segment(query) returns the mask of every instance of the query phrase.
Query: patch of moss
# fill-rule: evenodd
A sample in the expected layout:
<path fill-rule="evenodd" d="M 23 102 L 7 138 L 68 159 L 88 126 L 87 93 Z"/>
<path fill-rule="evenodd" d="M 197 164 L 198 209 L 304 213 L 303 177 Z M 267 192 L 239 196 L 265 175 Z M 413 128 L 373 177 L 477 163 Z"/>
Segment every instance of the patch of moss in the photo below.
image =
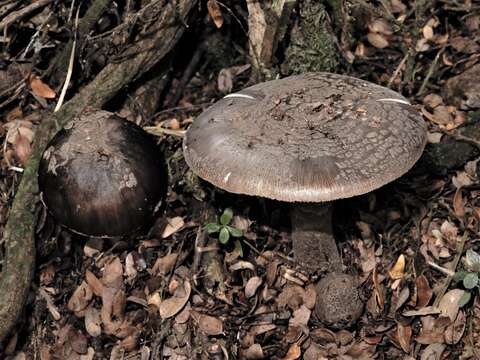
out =
<path fill-rule="evenodd" d="M 337 67 L 339 63 L 339 56 L 334 39 L 329 30 L 327 23 L 327 14 L 324 5 L 317 1 L 311 0 L 306 0 L 300 6 L 299 15 L 291 31 L 290 42 L 285 54 L 285 60 L 282 67 L 283 72 L 291 74 L 297 74 L 312 71 L 334 71 Z"/>

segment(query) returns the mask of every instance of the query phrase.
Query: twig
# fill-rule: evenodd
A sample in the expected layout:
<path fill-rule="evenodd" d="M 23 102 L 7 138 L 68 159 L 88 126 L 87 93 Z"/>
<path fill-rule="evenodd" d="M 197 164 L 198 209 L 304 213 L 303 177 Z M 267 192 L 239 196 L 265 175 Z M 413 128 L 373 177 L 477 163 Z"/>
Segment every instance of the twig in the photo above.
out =
<path fill-rule="evenodd" d="M 77 41 L 77 34 L 79 19 L 80 5 L 77 9 L 75 20 L 75 25 L 74 38 L 70 56 L 68 68 L 66 78 L 62 90 L 55 108 L 53 112 L 57 112 L 61 107 L 64 101 L 65 96 L 70 82 L 73 71 L 74 62 L 75 56 L 75 52 Z"/>
<path fill-rule="evenodd" d="M 435 69 L 436 69 L 437 64 L 440 57 L 443 53 L 446 47 L 442 47 L 438 52 L 435 57 L 431 65 L 423 82 L 417 94 L 418 95 L 422 95 L 426 88 L 430 79 L 433 74 Z"/>
<path fill-rule="evenodd" d="M 194 247 L 194 256 L 192 266 L 192 282 L 196 287 L 198 278 L 198 273 L 203 256 L 203 252 L 198 249 L 205 247 L 208 237 L 206 233 L 202 228 L 202 226 L 199 226 L 196 237 Z"/>
<path fill-rule="evenodd" d="M 409 56 L 410 56 L 410 52 L 409 49 L 397 67 L 390 79 L 387 86 L 390 88 L 393 83 L 394 80 L 396 79 L 400 72 L 403 66 L 406 62 Z"/>
<path fill-rule="evenodd" d="M 10 24 L 23 18 L 32 12 L 42 7 L 47 5 L 54 0 L 38 0 L 33 2 L 29 5 L 19 10 L 13 12 L 4 18 L 0 23 L 0 31 L 6 29 Z"/>
<path fill-rule="evenodd" d="M 446 268 L 442 267 L 435 263 L 431 261 L 427 261 L 427 264 L 434 268 L 435 269 L 443 273 L 448 276 L 454 276 L 455 274 L 455 272 Z"/>
<path fill-rule="evenodd" d="M 147 132 L 155 136 L 169 135 L 177 137 L 182 138 L 185 136 L 186 130 L 176 130 L 168 129 L 157 126 L 147 126 L 143 128 L 146 132 Z"/>
<path fill-rule="evenodd" d="M 27 54 L 32 46 L 36 41 L 40 34 L 40 33 L 45 25 L 49 20 L 52 14 L 52 12 L 50 12 L 47 17 L 46 17 L 42 23 L 38 28 L 34 35 L 32 36 L 30 41 L 20 57 L 20 60 L 24 60 L 27 55 Z"/>
<path fill-rule="evenodd" d="M 467 232 L 466 231 L 463 235 L 461 240 L 457 248 L 457 253 L 452 263 L 451 269 L 450 270 L 454 273 L 449 275 L 448 275 L 444 282 L 444 283 L 433 304 L 434 307 L 438 307 L 439 304 L 442 298 L 446 292 L 452 280 L 459 262 L 462 255 L 463 254 L 464 246 L 468 236 Z"/>

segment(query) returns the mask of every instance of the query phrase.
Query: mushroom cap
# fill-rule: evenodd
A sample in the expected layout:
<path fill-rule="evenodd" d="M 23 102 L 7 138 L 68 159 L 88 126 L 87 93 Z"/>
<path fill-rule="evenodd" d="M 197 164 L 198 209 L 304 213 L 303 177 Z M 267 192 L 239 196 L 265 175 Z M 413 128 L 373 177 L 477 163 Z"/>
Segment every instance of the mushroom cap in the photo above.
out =
<path fill-rule="evenodd" d="M 426 142 L 426 125 L 422 118 L 403 96 L 387 88 L 357 78 L 329 73 L 309 73 L 261 83 L 247 88 L 238 93 L 227 95 L 197 117 L 186 133 L 183 144 L 185 160 L 192 170 L 200 177 L 229 192 L 259 196 L 289 202 L 319 202 L 351 197 L 369 192 L 396 179 L 409 170 L 420 157 Z"/>
<path fill-rule="evenodd" d="M 89 236 L 110 237 L 127 235 L 140 228 L 148 222 L 165 197 L 167 184 L 167 176 L 163 158 L 161 153 L 152 137 L 141 128 L 133 123 L 105 111 L 87 111 L 65 126 L 48 144 L 42 156 L 39 169 L 39 186 L 42 193 L 42 199 L 48 209 L 58 221 L 75 232 Z"/>

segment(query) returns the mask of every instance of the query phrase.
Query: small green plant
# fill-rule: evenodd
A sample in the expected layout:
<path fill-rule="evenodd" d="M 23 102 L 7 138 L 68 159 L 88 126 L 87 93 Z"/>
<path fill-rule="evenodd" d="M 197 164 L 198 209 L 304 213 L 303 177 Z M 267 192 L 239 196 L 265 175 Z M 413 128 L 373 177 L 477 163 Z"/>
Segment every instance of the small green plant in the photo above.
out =
<path fill-rule="evenodd" d="M 480 290 L 480 282 L 479 278 L 480 270 L 480 254 L 479 254 L 473 250 L 469 249 L 465 255 L 462 259 L 463 267 L 464 269 L 456 272 L 453 278 L 454 281 L 458 282 L 462 282 L 464 288 L 467 290 L 464 295 L 460 300 L 459 305 L 463 306 L 469 302 L 474 292 Z"/>
<path fill-rule="evenodd" d="M 203 226 L 205 230 L 208 234 L 212 234 L 219 233 L 218 238 L 221 244 L 227 244 L 232 237 L 237 239 L 235 243 L 235 247 L 239 252 L 242 257 L 243 253 L 241 243 L 238 239 L 239 238 L 243 237 L 243 231 L 230 225 L 229 225 L 233 217 L 233 212 L 231 208 L 226 208 L 223 212 L 219 219 L 217 223 L 208 223 Z"/>

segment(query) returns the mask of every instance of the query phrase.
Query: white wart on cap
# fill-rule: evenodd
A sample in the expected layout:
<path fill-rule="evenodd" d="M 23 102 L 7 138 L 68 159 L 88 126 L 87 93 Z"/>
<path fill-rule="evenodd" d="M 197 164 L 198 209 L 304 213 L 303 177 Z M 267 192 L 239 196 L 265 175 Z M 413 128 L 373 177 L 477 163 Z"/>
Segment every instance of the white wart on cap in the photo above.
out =
<path fill-rule="evenodd" d="M 395 180 L 410 169 L 420 156 L 426 143 L 426 124 L 418 113 L 403 96 L 391 90 L 360 79 L 329 73 L 310 73 L 262 83 L 247 88 L 236 94 L 227 95 L 204 112 L 196 119 L 187 132 L 183 145 L 186 162 L 198 176 L 229 192 L 263 197 L 290 202 L 322 202 L 364 194 Z"/>

